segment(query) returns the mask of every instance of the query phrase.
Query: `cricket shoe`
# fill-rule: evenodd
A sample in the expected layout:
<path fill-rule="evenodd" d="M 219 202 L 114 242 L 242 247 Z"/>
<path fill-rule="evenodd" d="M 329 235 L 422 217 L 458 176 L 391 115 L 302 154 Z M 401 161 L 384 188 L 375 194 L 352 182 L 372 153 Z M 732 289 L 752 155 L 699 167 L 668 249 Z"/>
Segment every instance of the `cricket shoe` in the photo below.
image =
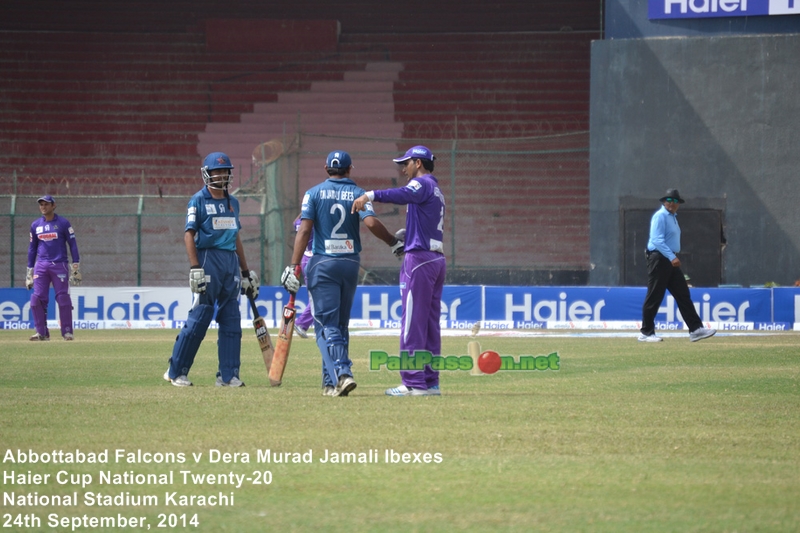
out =
<path fill-rule="evenodd" d="M 215 385 L 218 387 L 244 387 L 245 383 L 241 381 L 237 376 L 233 376 L 229 382 L 223 382 L 221 376 L 217 376 Z"/>
<path fill-rule="evenodd" d="M 328 386 L 323 387 L 322 391 L 322 395 L 325 396 L 335 396 L 334 392 L 336 388 L 336 387 L 328 385 Z"/>
<path fill-rule="evenodd" d="M 427 395 L 432 396 L 441 396 L 441 391 L 439 385 L 434 385 L 427 388 Z"/>
<path fill-rule="evenodd" d="M 28 339 L 31 341 L 49 341 L 51 337 L 43 335 L 39 335 L 39 333 L 35 334 Z"/>
<path fill-rule="evenodd" d="M 641 334 L 639 335 L 638 340 L 640 342 L 660 342 L 664 340 L 660 337 L 656 336 L 656 335 L 657 334 L 653 333 L 649 335 Z"/>
<path fill-rule="evenodd" d="M 301 327 L 296 324 L 294 326 L 294 330 L 300 338 L 307 339 L 308 337 L 307 329 Z"/>
<path fill-rule="evenodd" d="M 695 342 L 715 335 L 717 330 L 713 329 L 705 328 L 702 327 L 690 333 L 690 341 Z"/>
<path fill-rule="evenodd" d="M 173 385 L 177 387 L 186 387 L 193 386 L 193 382 L 189 381 L 187 375 L 182 375 L 177 377 L 173 379 L 169 377 L 169 370 L 167 370 L 162 377 Z"/>
<path fill-rule="evenodd" d="M 351 391 L 355 389 L 357 385 L 352 376 L 339 376 L 338 384 L 333 393 L 332 396 L 348 396 Z"/>
<path fill-rule="evenodd" d="M 63 339 L 66 341 L 70 341 L 74 340 L 74 337 L 72 333 L 67 333 L 63 335 Z"/>
<path fill-rule="evenodd" d="M 385 395 L 392 396 L 423 396 L 434 395 L 429 393 L 427 389 L 411 388 L 407 387 L 404 385 L 400 385 L 400 386 L 388 389 L 385 391 Z"/>

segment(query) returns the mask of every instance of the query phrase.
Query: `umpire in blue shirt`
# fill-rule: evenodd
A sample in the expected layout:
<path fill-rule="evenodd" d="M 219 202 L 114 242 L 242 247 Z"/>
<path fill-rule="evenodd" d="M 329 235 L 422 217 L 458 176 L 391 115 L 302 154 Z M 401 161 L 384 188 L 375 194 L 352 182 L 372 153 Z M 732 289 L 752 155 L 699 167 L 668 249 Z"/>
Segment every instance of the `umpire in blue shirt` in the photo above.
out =
<path fill-rule="evenodd" d="M 705 328 L 692 302 L 688 285 L 681 268 L 681 263 L 676 254 L 680 252 L 680 242 L 681 232 L 677 218 L 678 207 L 686 201 L 681 198 L 678 189 L 668 189 L 665 196 L 659 199 L 663 206 L 652 216 L 648 243 L 646 250 L 648 274 L 648 288 L 643 307 L 641 333 L 637 340 L 644 342 L 658 342 L 663 340 L 655 334 L 655 318 L 667 289 L 674 298 L 681 315 L 690 332 L 690 340 L 693 342 L 713 336 L 717 330 Z"/>

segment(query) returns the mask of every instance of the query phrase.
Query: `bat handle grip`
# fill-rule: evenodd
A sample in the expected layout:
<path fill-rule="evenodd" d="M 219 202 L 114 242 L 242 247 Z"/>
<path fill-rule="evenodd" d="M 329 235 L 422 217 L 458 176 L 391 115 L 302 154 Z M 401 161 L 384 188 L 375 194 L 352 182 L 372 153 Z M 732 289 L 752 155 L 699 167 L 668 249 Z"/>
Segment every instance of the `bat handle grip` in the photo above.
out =
<path fill-rule="evenodd" d="M 249 296 L 246 298 L 248 298 L 253 314 L 253 319 L 259 318 L 259 314 L 254 298 L 253 298 Z"/>

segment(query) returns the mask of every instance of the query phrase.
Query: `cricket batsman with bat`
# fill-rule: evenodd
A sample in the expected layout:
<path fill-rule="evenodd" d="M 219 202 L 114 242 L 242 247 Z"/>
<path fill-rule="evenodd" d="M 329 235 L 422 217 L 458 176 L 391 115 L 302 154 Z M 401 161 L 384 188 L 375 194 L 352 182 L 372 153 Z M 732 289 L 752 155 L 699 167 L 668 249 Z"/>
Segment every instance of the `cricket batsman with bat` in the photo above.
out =
<path fill-rule="evenodd" d="M 391 247 L 394 253 L 402 253 L 402 242 L 393 236 L 374 214 L 370 203 L 365 204 L 359 214 L 352 210 L 353 200 L 366 192 L 349 178 L 353 167 L 350 155 L 343 151 L 334 151 L 327 156 L 325 168 L 329 178 L 306 192 L 302 202 L 301 222 L 295 240 L 291 265 L 286 267 L 281 280 L 285 289 L 293 294 L 299 289 L 300 283 L 295 272 L 302 259 L 304 251 L 313 232 L 313 254 L 307 265 L 304 275 L 314 306 L 315 333 L 317 344 L 322 356 L 322 374 L 323 396 L 346 396 L 356 387 L 348 351 L 350 315 L 358 281 L 361 246 L 358 221 L 363 220 L 368 229 L 378 238 Z"/>
<path fill-rule="evenodd" d="M 403 238 L 405 254 L 400 274 L 400 289 L 403 308 L 401 324 L 400 351 L 407 350 L 410 357 L 418 350 L 425 350 L 435 356 L 441 354 L 441 334 L 440 329 L 441 301 L 446 271 L 446 262 L 443 250 L 443 230 L 445 211 L 445 203 L 436 178 L 432 175 L 435 157 L 426 146 L 413 146 L 401 157 L 392 160 L 398 165 L 408 181 L 404 187 L 382 190 L 371 191 L 356 199 L 352 206 L 354 211 L 362 209 L 371 202 L 377 202 L 407 205 L 406 226 Z M 440 396 L 439 372 L 426 365 L 424 370 L 401 371 L 402 385 L 385 390 L 385 394 L 391 396 Z"/>
<path fill-rule="evenodd" d="M 238 302 L 240 291 L 253 299 L 258 296 L 259 282 L 256 273 L 248 269 L 240 234 L 239 201 L 227 192 L 234 168 L 228 156 L 221 152 L 213 152 L 204 159 L 201 173 L 205 186 L 190 199 L 186 219 L 184 241 L 190 266 L 189 285 L 195 299 L 187 320 L 177 337 L 164 379 L 179 387 L 193 386 L 188 374 L 214 314 L 215 303 L 217 308 L 219 366 L 215 386 L 240 387 L 245 385 L 239 378 L 241 338 L 241 317 Z"/>

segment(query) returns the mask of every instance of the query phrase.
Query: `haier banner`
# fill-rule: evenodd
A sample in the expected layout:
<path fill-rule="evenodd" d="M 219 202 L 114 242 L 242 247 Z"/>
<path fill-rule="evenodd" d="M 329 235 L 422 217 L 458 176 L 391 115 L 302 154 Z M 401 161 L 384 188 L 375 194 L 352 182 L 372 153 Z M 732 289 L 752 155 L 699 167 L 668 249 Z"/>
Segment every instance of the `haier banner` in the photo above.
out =
<path fill-rule="evenodd" d="M 800 0 L 649 0 L 648 9 L 648 19 L 674 19 L 753 16 L 800 14 Z"/>
<path fill-rule="evenodd" d="M 505 323 L 512 328 L 560 327 L 620 327 L 624 329 L 638 329 L 643 301 L 646 293 L 646 288 L 619 287 L 615 288 L 589 287 L 486 287 L 485 320 Z M 774 322 L 773 303 L 773 289 L 746 289 L 692 288 L 692 299 L 702 320 L 707 323 L 749 324 Z M 656 318 L 661 327 L 675 328 L 683 322 L 674 298 L 667 293 Z M 794 323 L 795 314 L 782 309 L 781 317 L 788 323 Z M 799 294 L 800 290 L 788 289 Z"/>
<path fill-rule="evenodd" d="M 496 286 L 445 286 L 440 311 L 440 321 L 444 328 L 469 330 L 478 322 L 483 329 L 639 329 L 645 287 L 518 287 Z M 116 329 L 181 328 L 193 303 L 192 293 L 186 288 L 140 287 L 76 287 L 71 289 L 74 329 Z M 702 320 L 720 329 L 792 329 L 800 316 L 800 288 L 691 288 L 692 299 Z M 398 286 L 363 286 L 358 288 L 351 315 L 351 328 L 400 328 L 402 305 Z M 30 309 L 30 292 L 24 289 L 0 289 L 0 329 L 29 329 L 33 327 Z M 262 287 L 256 304 L 269 327 L 276 327 L 276 322 L 288 300 L 288 294 L 280 287 Z M 657 316 L 657 328 L 662 329 L 682 329 L 683 325 L 675 300 L 667 293 Z M 51 291 L 47 313 L 52 327 L 57 326 L 57 308 Z M 245 298 L 240 303 L 243 326 L 251 323 L 252 314 Z M 301 288 L 296 301 L 298 312 L 304 309 L 308 301 L 306 288 Z"/>

